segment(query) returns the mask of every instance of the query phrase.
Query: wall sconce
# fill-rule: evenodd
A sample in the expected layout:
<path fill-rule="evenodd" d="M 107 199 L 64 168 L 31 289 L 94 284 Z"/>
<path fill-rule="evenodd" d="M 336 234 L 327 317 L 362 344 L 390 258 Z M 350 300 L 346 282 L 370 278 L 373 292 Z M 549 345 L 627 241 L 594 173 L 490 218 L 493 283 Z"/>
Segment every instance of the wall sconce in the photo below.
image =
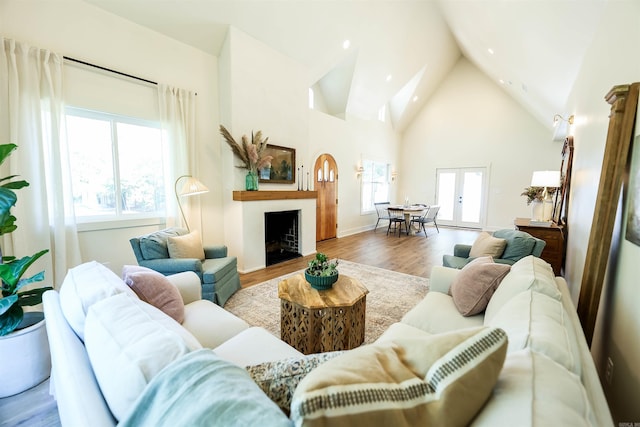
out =
<path fill-rule="evenodd" d="M 558 114 L 556 114 L 553 119 L 554 125 L 555 127 L 559 121 L 564 121 L 571 125 L 574 123 L 574 115 L 569 116 L 568 119 L 564 119 L 564 117 Z"/>
<path fill-rule="evenodd" d="M 360 166 L 359 165 L 356 169 L 356 175 L 357 179 L 360 179 L 364 171 L 364 167 Z"/>
<path fill-rule="evenodd" d="M 574 124 L 575 115 L 570 115 L 566 120 L 562 115 L 556 114 L 553 118 L 554 131 L 552 140 L 558 142 L 563 142 L 569 134 L 569 126 Z"/>
<path fill-rule="evenodd" d="M 392 171 L 391 174 L 391 179 L 393 183 L 397 178 L 398 174 L 398 172 L 396 171 Z"/>
<path fill-rule="evenodd" d="M 191 196 L 205 193 L 210 192 L 208 188 L 198 180 L 190 175 L 182 175 L 176 179 L 174 186 L 175 195 L 183 219 L 188 230 L 191 231 L 185 217 L 181 204 L 180 200 L 180 196 Z M 178 182 L 183 178 L 188 178 L 180 191 L 178 191 Z"/>

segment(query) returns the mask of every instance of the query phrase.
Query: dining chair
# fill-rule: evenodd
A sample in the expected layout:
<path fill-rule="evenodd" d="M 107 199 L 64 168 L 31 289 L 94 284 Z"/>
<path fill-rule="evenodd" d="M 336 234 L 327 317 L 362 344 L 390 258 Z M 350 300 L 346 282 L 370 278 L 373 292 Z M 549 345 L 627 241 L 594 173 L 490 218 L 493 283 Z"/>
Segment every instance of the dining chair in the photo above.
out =
<path fill-rule="evenodd" d="M 424 215 L 420 217 L 416 218 L 412 218 L 410 222 L 410 227 L 415 223 L 417 223 L 419 227 L 423 230 L 426 238 L 428 237 L 426 231 L 425 224 L 433 223 L 439 234 L 439 229 L 436 220 L 438 212 L 439 212 L 440 206 L 436 205 L 428 208 Z"/>
<path fill-rule="evenodd" d="M 430 206 L 431 205 L 420 203 L 416 204 L 413 206 L 425 208 L 424 209 L 422 212 L 414 214 L 411 215 L 411 219 L 423 217 L 427 213 Z"/>
<path fill-rule="evenodd" d="M 387 209 L 389 217 L 389 223 L 387 232 L 387 236 L 393 224 L 394 235 L 397 228 L 398 230 L 398 236 L 399 238 L 402 231 L 402 226 L 404 225 L 407 235 L 409 230 L 408 225 L 405 219 L 404 210 L 400 208 L 395 208 L 389 207 Z"/>
<path fill-rule="evenodd" d="M 374 203 L 378 218 L 376 224 L 374 228 L 374 232 L 375 232 L 377 228 L 380 221 L 381 220 L 389 220 L 389 215 L 387 209 L 387 208 L 390 204 L 390 202 L 376 202 L 378 203 Z"/>

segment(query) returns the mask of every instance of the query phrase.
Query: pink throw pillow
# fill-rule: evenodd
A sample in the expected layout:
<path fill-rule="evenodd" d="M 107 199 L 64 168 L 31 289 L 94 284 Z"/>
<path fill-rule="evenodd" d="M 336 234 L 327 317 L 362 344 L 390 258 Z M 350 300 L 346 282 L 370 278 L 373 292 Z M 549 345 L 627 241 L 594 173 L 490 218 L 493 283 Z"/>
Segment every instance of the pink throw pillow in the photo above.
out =
<path fill-rule="evenodd" d="M 510 272 L 510 266 L 505 264 L 494 263 L 492 257 L 482 257 L 474 260 L 465 266 L 456 277 L 452 283 L 450 289 L 450 294 L 456 307 L 463 316 L 471 316 L 483 312 L 492 296 L 502 280 Z"/>
<path fill-rule="evenodd" d="M 183 323 L 185 315 L 183 299 L 179 291 L 163 274 L 147 268 L 138 266 L 123 266 L 123 277 L 124 281 L 136 294 L 141 300 L 159 309 L 179 323 Z"/>

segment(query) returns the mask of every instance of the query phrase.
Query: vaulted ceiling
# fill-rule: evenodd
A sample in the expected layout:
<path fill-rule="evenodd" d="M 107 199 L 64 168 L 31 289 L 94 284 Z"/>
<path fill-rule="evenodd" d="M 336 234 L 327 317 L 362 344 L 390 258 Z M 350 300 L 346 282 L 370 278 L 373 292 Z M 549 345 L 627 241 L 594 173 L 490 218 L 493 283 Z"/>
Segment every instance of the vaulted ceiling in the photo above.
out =
<path fill-rule="evenodd" d="M 598 26 L 599 19 L 607 0 L 253 0 L 169 0 L 161 1 L 139 0 L 84 0 L 98 7 L 217 56 L 225 38 L 229 24 L 309 67 L 309 86 L 319 91 L 327 111 L 337 117 L 356 116 L 375 119 L 380 108 L 386 104 L 395 129 L 402 131 L 446 76 L 461 55 L 465 56 L 543 124 L 551 128 L 553 115 L 569 113 L 563 110 L 586 51 Z"/>

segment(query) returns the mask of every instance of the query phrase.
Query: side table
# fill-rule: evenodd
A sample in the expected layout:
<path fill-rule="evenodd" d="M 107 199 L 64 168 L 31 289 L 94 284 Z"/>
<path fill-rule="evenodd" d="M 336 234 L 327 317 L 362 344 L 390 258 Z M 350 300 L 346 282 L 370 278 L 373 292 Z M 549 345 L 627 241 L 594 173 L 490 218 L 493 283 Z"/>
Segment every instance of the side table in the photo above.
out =
<path fill-rule="evenodd" d="M 289 344 L 304 354 L 351 349 L 361 345 L 364 340 L 366 301 L 366 296 L 368 289 L 357 280 L 341 274 L 338 280 L 331 289 L 322 291 L 317 290 L 311 287 L 302 274 L 298 274 L 281 281 L 278 286 L 278 295 L 281 300 L 281 339 Z"/>
<path fill-rule="evenodd" d="M 564 232 L 564 228 L 553 223 L 549 226 L 544 226 L 532 225 L 529 218 L 516 218 L 514 222 L 516 229 L 526 232 L 537 238 L 544 240 L 546 244 L 540 257 L 549 263 L 552 267 L 556 276 L 560 276 L 563 265 L 565 247 Z"/>

